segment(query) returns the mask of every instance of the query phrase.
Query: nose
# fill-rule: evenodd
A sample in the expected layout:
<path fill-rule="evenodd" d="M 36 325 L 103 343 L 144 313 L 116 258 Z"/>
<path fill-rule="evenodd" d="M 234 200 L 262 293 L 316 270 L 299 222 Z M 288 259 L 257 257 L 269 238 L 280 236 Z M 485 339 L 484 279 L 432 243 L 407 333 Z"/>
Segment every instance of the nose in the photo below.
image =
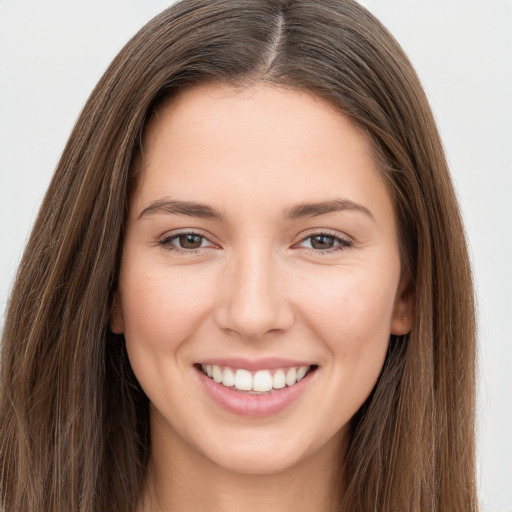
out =
<path fill-rule="evenodd" d="M 216 324 L 226 332 L 234 333 L 247 340 L 258 340 L 268 335 L 286 331 L 292 325 L 294 318 L 293 310 L 290 303 L 286 300 L 285 277 L 283 269 L 276 260 L 269 247 L 252 247 L 245 250 L 242 254 L 234 255 L 223 273 L 223 282 L 219 287 L 223 292 L 216 309 Z"/>

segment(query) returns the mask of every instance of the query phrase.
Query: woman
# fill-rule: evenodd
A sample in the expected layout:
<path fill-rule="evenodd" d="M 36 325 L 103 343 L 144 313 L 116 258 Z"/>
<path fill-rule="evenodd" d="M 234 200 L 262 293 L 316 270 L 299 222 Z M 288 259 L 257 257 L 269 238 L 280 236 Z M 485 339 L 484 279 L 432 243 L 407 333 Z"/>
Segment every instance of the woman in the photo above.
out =
<path fill-rule="evenodd" d="M 472 284 L 460 216 L 435 124 L 415 73 L 397 43 L 371 15 L 354 2 L 251 0 L 184 1 L 158 15 L 125 46 L 94 90 L 73 131 L 46 196 L 25 253 L 11 299 L 3 339 L 0 420 L 1 497 L 4 510 L 220 510 L 351 510 L 412 511 L 476 510 L 473 433 L 475 341 Z"/>

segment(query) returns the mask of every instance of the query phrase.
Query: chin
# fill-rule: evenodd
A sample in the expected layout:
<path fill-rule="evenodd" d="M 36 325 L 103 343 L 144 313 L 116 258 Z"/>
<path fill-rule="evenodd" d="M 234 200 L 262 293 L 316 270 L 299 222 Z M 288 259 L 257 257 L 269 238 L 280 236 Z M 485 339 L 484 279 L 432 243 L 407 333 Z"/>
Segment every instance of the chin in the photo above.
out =
<path fill-rule="evenodd" d="M 274 448 L 270 450 L 261 450 L 256 446 L 249 449 L 232 450 L 222 453 L 212 453 L 209 458 L 214 464 L 227 471 L 234 473 L 246 475 L 272 475 L 287 471 L 298 465 L 305 458 L 305 454 L 301 453 L 283 453 L 281 450 Z"/>
<path fill-rule="evenodd" d="M 331 436 L 327 435 L 315 435 L 310 431 L 308 436 L 293 435 L 289 430 L 278 432 L 272 432 L 272 427 L 266 428 L 262 426 L 257 431 L 247 432 L 239 431 L 239 436 L 235 435 L 217 436 L 217 442 L 212 442 L 215 437 L 210 437 L 208 443 L 198 448 L 206 458 L 216 466 L 230 472 L 247 475 L 273 475 L 288 471 L 293 471 L 314 458 L 333 461 L 338 455 L 346 429 L 343 428 Z"/>

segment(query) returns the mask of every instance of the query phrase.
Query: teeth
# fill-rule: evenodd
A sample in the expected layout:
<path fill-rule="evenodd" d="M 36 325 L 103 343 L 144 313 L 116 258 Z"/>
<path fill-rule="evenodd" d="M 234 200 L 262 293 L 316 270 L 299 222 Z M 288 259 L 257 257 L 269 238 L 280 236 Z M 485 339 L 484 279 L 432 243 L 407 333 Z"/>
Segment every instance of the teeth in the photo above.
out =
<path fill-rule="evenodd" d="M 297 379 L 296 378 L 297 374 L 297 370 L 295 367 L 291 367 L 288 371 L 286 375 L 285 381 L 288 386 L 291 386 L 296 383 Z"/>
<path fill-rule="evenodd" d="M 245 369 L 234 369 L 227 367 L 223 367 L 216 365 L 201 365 L 204 373 L 216 382 L 228 387 L 233 387 L 238 390 L 251 392 L 262 393 L 284 388 L 286 386 L 292 386 L 297 382 L 304 378 L 310 367 L 306 366 L 277 369 L 273 374 L 268 370 L 260 370 L 255 372 L 254 375 L 249 371 Z"/>
<path fill-rule="evenodd" d="M 306 374 L 309 367 L 303 366 L 297 370 L 297 377 L 296 375 L 297 381 L 298 381 L 302 379 Z"/>
<path fill-rule="evenodd" d="M 235 376 L 235 388 L 239 390 L 248 391 L 252 390 L 252 377 L 251 373 L 247 370 L 241 369 L 237 369 Z"/>
<path fill-rule="evenodd" d="M 223 379 L 223 375 L 222 371 L 219 366 L 215 365 L 214 364 L 212 368 L 213 372 L 213 380 L 217 383 L 221 383 Z"/>
<path fill-rule="evenodd" d="M 284 371 L 280 369 L 275 372 L 275 373 L 272 380 L 273 380 L 272 387 L 275 389 L 280 389 L 284 388 L 286 384 L 285 375 Z"/>
<path fill-rule="evenodd" d="M 229 368 L 225 367 L 223 374 L 222 384 L 227 387 L 231 387 L 235 385 L 235 375 L 233 371 Z"/>
<path fill-rule="evenodd" d="M 273 384 L 273 380 L 271 375 L 268 370 L 261 370 L 256 372 L 253 378 L 252 389 L 255 391 L 263 392 L 272 390 Z"/>

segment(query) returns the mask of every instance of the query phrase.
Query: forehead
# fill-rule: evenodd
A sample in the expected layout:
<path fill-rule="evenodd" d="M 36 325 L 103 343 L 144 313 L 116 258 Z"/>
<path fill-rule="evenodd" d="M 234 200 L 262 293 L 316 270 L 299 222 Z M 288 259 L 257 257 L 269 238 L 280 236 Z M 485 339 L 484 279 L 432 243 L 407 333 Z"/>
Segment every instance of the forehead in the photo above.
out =
<path fill-rule="evenodd" d="M 329 101 L 309 91 L 289 88 L 273 84 L 259 83 L 247 86 L 238 86 L 217 82 L 191 86 L 173 95 L 162 104 L 151 117 L 145 128 L 143 140 L 146 146 L 158 140 L 159 134 L 168 137 L 177 129 L 184 134 L 189 130 L 196 130 L 201 127 L 208 128 L 212 131 L 221 128 L 216 134 L 220 137 L 226 133 L 227 126 L 232 127 L 231 136 L 238 130 L 249 128 L 254 142 L 258 142 L 257 135 L 263 135 L 269 143 L 277 128 L 287 127 L 287 131 L 279 134 L 282 142 L 287 142 L 282 137 L 289 133 L 288 141 L 298 143 L 303 139 L 312 140 L 316 134 L 336 133 L 342 124 L 361 148 L 371 150 L 370 140 L 362 129 Z M 165 124 L 165 134 L 163 130 Z"/>
<path fill-rule="evenodd" d="M 273 203 L 324 200 L 330 195 L 345 195 L 357 202 L 372 201 L 386 193 L 386 184 L 373 156 L 372 146 L 365 132 L 327 101 L 307 91 L 300 91 L 264 84 L 236 88 L 229 85 L 216 83 L 191 87 L 174 96 L 159 107 L 147 124 L 138 165 L 140 175 L 138 195 L 142 203 L 152 200 L 166 192 L 181 195 L 180 199 L 224 202 L 232 199 L 234 193 L 250 202 L 255 199 L 269 199 Z"/>

